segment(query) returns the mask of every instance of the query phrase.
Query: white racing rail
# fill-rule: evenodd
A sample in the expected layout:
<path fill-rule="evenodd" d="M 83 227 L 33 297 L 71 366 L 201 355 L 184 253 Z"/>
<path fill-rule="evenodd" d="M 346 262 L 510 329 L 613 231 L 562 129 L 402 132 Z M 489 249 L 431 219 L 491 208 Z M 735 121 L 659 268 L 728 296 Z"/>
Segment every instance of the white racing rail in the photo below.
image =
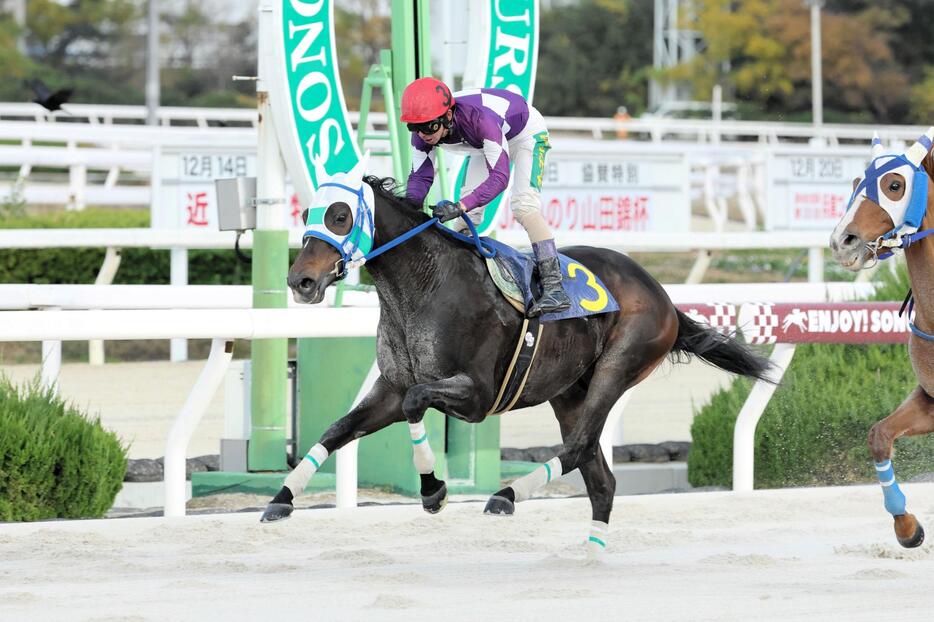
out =
<path fill-rule="evenodd" d="M 307 307 L 292 309 L 242 309 L 102 310 L 62 311 L 50 317 L 47 311 L 5 311 L 0 322 L 0 341 L 43 341 L 42 383 L 53 388 L 60 370 L 62 340 L 109 339 L 212 338 L 211 354 L 167 437 L 165 456 L 165 516 L 179 516 L 185 514 L 185 456 L 190 439 L 220 383 L 232 356 L 233 339 L 312 337 L 375 336 L 379 313 L 373 294 L 347 292 L 348 301 L 362 306 L 341 308 Z M 232 306 L 247 306 L 251 301 L 249 286 L 66 286 L 0 285 L 0 298 L 7 308 L 85 309 L 104 306 L 169 307 L 177 304 L 195 308 L 223 302 Z M 745 301 L 760 293 L 777 302 L 815 302 L 845 300 L 870 293 L 872 284 L 787 284 L 675 285 L 665 287 L 675 303 L 688 303 L 695 300 Z M 759 381 L 751 393 L 736 424 L 734 455 L 737 490 L 751 489 L 752 440 L 756 424 L 775 387 Z M 337 452 L 337 506 L 356 507 L 356 441 Z M 618 422 L 632 394 L 628 393 L 611 409 L 600 442 L 612 469 L 612 450 Z M 787 368 L 794 350 L 793 345 L 778 343 L 772 357 L 781 373 Z M 358 403 L 374 383 L 378 370 L 375 363 L 354 402 Z"/>
<path fill-rule="evenodd" d="M 820 231 L 770 232 L 710 232 L 688 233 L 634 232 L 583 232 L 561 231 L 559 239 L 561 246 L 586 245 L 604 247 L 628 253 L 653 252 L 698 252 L 698 257 L 687 282 L 699 283 L 710 261 L 710 251 L 752 249 L 808 249 L 808 282 L 823 282 L 824 261 L 823 254 L 828 244 L 828 233 Z M 113 248 L 136 247 L 173 249 L 175 253 L 193 249 L 233 249 L 236 233 L 187 230 L 129 229 L 31 229 L 26 236 L 22 230 L 0 230 L 0 249 L 108 247 Z M 529 246 L 527 234 L 520 230 L 497 231 L 497 240 L 520 248 Z M 289 234 L 289 244 L 293 249 L 301 246 L 301 231 L 293 230 Z M 252 247 L 252 233 L 246 232 L 240 242 L 241 247 Z M 187 284 L 173 275 L 172 284 L 177 285 Z"/>
<path fill-rule="evenodd" d="M 108 310 L 64 311 L 54 314 L 54 320 L 44 311 L 4 311 L 0 325 L 0 341 L 78 340 L 95 339 L 166 339 L 175 337 L 212 339 L 211 354 L 168 435 L 165 452 L 165 516 L 183 516 L 185 512 L 186 451 L 191 437 L 222 380 L 232 357 L 234 339 L 306 337 L 346 337 L 375 336 L 379 312 L 378 308 L 316 308 L 298 309 L 133 310 Z M 349 452 L 354 469 L 339 469 L 337 475 L 338 507 L 356 507 L 356 442 L 338 451 L 338 464 L 347 464 L 348 458 L 340 459 L 340 452 Z"/>
<path fill-rule="evenodd" d="M 703 143 L 751 142 L 772 144 L 806 143 L 814 139 L 822 139 L 830 146 L 849 142 L 866 143 L 871 139 L 873 131 L 878 131 L 883 140 L 913 140 L 926 131 L 926 126 L 893 125 L 883 126 L 826 123 L 818 127 L 808 123 L 801 123 L 674 118 L 648 115 L 623 121 L 607 117 L 546 117 L 546 124 L 553 135 L 588 136 L 598 139 L 617 137 L 621 131 L 630 137 L 660 142 L 671 140 L 688 140 Z M 59 126 L 90 125 L 143 125 L 149 113 L 145 106 L 132 106 L 81 104 L 65 104 L 68 114 L 52 114 L 33 103 L 0 102 L 0 121 L 29 121 Z M 258 125 L 257 110 L 250 108 L 161 107 L 156 111 L 159 126 L 188 129 L 205 128 L 233 131 Z M 373 112 L 368 117 L 375 126 L 385 127 L 385 113 Z M 350 111 L 349 118 L 355 125 L 360 113 Z"/>

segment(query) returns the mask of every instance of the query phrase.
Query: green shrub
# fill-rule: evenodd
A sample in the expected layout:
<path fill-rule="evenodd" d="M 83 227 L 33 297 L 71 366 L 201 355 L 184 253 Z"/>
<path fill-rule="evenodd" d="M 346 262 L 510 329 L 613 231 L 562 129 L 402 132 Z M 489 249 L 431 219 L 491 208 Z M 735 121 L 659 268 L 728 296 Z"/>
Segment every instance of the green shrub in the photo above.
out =
<path fill-rule="evenodd" d="M 0 521 L 26 521 L 56 518 L 102 517 L 111 506 L 122 485 L 127 463 L 126 448 L 113 433 L 103 429 L 98 420 L 89 420 L 76 408 L 35 383 L 19 387 L 0 375 Z"/>
<path fill-rule="evenodd" d="M 874 423 L 891 413 L 917 384 L 905 345 L 800 344 L 797 348 L 792 363 L 759 422 L 755 439 L 755 486 L 760 487 L 826 485 L 874 481 L 874 472 L 866 441 L 867 432 Z M 691 430 L 693 443 L 688 461 L 689 481 L 694 486 L 714 485 L 731 486 L 732 479 L 733 425 L 752 385 L 749 380 L 737 378 L 729 388 L 716 394 L 709 404 L 696 413 Z M 897 473 L 902 480 L 934 468 L 934 435 L 900 439 L 897 443 Z M 907 277 L 902 267 L 895 276 L 887 275 L 873 299 L 901 299 L 907 290 Z"/>

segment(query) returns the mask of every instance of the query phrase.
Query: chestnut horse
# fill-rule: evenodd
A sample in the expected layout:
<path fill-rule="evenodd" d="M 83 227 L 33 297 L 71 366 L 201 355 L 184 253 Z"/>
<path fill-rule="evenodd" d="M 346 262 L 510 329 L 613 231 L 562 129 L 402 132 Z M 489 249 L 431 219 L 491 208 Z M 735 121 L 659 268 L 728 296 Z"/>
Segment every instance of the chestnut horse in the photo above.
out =
<path fill-rule="evenodd" d="M 455 240 L 417 206 L 394 194 L 395 181 L 363 176 L 363 162 L 348 174 L 341 173 L 321 184 L 306 218 L 305 244 L 289 270 L 288 283 L 297 301 L 314 304 L 323 300 L 325 289 L 344 274 L 348 266 L 365 262 L 376 287 L 381 308 L 376 347 L 380 375 L 369 394 L 351 412 L 331 425 L 287 479 L 262 516 L 264 523 L 289 517 L 293 502 L 325 459 L 346 443 L 397 422 L 408 423 L 424 509 L 434 514 L 443 508 L 447 498 L 446 484 L 434 474 L 435 461 L 422 420 L 428 407 L 467 422 L 480 423 L 493 409 L 523 329 L 523 315 L 505 299 L 488 275 L 485 262 L 472 245 Z M 609 411 L 625 391 L 640 382 L 666 357 L 692 354 L 727 371 L 763 379 L 771 367 L 766 358 L 678 311 L 660 284 L 630 258 L 612 250 L 579 246 L 561 250 L 588 273 L 587 282 L 605 302 L 608 292 L 618 303 L 619 311 L 543 323 L 530 373 L 512 408 L 518 409 L 550 401 L 560 425 L 564 449 L 554 458 L 490 497 L 485 513 L 512 515 L 516 505 L 550 480 L 579 468 L 593 508 L 588 550 L 593 555 L 603 552 L 616 483 L 598 442 Z M 522 341 L 536 341 L 530 331 Z"/>
<path fill-rule="evenodd" d="M 830 244 L 835 261 L 852 272 L 870 266 L 896 249 L 904 249 L 911 287 L 916 305 L 908 344 L 909 356 L 919 384 L 890 415 L 873 425 L 868 434 L 868 443 L 883 490 L 885 508 L 894 518 L 894 528 L 898 542 L 906 548 L 918 547 L 924 540 L 924 531 L 916 517 L 906 511 L 906 500 L 896 481 L 892 459 L 894 440 L 903 437 L 934 432 L 934 293 L 934 240 L 924 240 L 934 222 L 932 178 L 934 167 L 931 151 L 934 132 L 933 126 L 902 154 L 887 153 L 877 135 L 872 142 L 872 157 L 864 177 L 854 180 L 854 189 L 846 211 L 832 233 Z"/>

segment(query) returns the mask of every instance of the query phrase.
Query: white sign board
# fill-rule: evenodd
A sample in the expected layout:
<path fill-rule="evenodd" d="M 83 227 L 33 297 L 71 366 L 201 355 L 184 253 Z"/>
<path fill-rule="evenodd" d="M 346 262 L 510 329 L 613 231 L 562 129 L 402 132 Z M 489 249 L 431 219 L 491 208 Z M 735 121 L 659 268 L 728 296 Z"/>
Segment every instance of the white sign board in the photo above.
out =
<path fill-rule="evenodd" d="M 685 155 L 679 152 L 657 153 L 601 153 L 592 149 L 588 152 L 563 152 L 556 148 L 548 154 L 542 183 L 542 211 L 550 227 L 555 231 L 634 232 L 650 231 L 687 232 L 690 227 L 689 166 Z M 522 229 L 509 209 L 501 209 L 498 215 L 497 230 Z"/>
<path fill-rule="evenodd" d="M 257 175 L 256 147 L 242 148 L 228 146 L 221 149 L 197 147 L 163 147 L 157 157 L 153 197 L 151 205 L 151 227 L 163 229 L 185 229 L 218 231 L 218 216 L 214 180 L 218 178 L 251 177 Z M 285 226 L 304 231 L 299 201 L 289 183 L 286 188 L 289 199 Z"/>
<path fill-rule="evenodd" d="M 765 224 L 766 230 L 832 230 L 843 214 L 852 191 L 853 178 L 862 177 L 868 162 L 869 150 L 864 147 L 850 149 L 783 149 L 770 151 L 767 166 L 767 206 Z"/>
<path fill-rule="evenodd" d="M 151 227 L 162 229 L 200 229 L 212 231 L 218 231 L 217 210 L 214 183 L 215 178 L 227 178 L 256 175 L 256 159 L 255 148 L 244 150 L 226 146 L 223 150 L 198 147 L 163 147 L 155 163 L 154 188 L 151 210 Z"/>

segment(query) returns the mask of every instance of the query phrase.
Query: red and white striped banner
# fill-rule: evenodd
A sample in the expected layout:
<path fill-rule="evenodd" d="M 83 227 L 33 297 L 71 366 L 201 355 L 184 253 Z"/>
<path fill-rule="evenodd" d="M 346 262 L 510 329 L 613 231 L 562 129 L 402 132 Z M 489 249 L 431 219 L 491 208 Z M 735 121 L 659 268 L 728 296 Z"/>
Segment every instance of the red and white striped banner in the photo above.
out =
<path fill-rule="evenodd" d="M 680 304 L 676 306 L 691 318 L 714 327 L 722 333 L 740 332 L 749 344 L 797 343 L 906 343 L 910 334 L 907 313 L 899 316 L 900 302 L 854 302 L 850 303 L 815 303 L 799 304 L 789 303 L 701 304 Z"/>

